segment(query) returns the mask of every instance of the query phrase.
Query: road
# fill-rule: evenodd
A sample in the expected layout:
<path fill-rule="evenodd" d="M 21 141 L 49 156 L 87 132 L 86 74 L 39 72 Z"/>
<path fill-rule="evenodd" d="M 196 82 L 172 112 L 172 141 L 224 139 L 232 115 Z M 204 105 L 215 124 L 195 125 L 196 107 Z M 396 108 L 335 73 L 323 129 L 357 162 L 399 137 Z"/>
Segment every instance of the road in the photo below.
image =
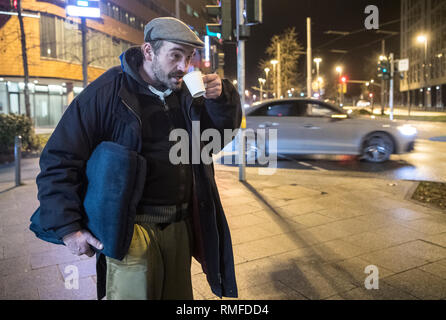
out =
<path fill-rule="evenodd" d="M 446 123 L 436 122 L 424 122 L 406 121 L 417 127 L 419 132 L 414 151 L 408 154 L 398 155 L 392 155 L 391 160 L 384 163 L 378 164 L 359 161 L 356 157 L 350 156 L 289 156 L 279 155 L 277 163 L 277 168 L 285 168 L 299 170 L 312 170 L 331 173 L 338 173 L 343 175 L 352 176 L 385 177 L 385 178 L 407 180 L 421 180 L 446 182 Z"/>
<path fill-rule="evenodd" d="M 446 182 L 446 123 L 421 122 L 407 121 L 417 127 L 419 131 L 419 138 L 416 143 L 415 149 L 412 153 L 401 155 L 393 155 L 390 161 L 380 164 L 369 163 L 362 161 L 358 161 L 356 157 L 348 156 L 279 156 L 277 164 L 277 168 L 286 168 L 298 170 L 311 170 L 344 175 L 353 176 L 386 177 L 384 178 L 407 180 L 421 180 Z M 35 179 L 39 171 L 38 162 L 38 158 L 22 159 L 22 180 Z M 14 181 L 14 164 L 0 165 L 0 182 Z"/>

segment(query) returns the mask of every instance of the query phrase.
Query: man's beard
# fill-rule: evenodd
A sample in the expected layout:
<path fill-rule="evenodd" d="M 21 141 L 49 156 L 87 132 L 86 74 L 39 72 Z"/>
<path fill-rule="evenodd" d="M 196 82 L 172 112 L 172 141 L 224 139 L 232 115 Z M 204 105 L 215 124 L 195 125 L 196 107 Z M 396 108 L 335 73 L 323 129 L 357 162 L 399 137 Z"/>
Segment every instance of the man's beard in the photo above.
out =
<path fill-rule="evenodd" d="M 184 73 L 180 71 L 170 72 L 166 74 L 162 69 L 160 64 L 158 62 L 156 57 L 155 57 L 152 64 L 152 70 L 156 80 L 159 83 L 157 84 L 163 88 L 161 89 L 167 88 L 176 91 L 181 89 L 181 87 L 182 81 L 177 82 L 178 77 L 183 77 Z"/>

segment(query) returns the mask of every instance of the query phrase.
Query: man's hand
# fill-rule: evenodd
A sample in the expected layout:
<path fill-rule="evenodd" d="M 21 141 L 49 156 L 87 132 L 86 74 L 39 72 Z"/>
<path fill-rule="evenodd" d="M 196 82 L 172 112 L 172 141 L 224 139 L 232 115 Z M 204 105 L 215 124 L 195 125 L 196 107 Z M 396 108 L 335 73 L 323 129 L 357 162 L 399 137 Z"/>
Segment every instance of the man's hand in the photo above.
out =
<path fill-rule="evenodd" d="M 103 249 L 103 245 L 98 239 L 94 238 L 90 232 L 86 230 L 81 230 L 76 232 L 69 234 L 63 237 L 63 241 L 68 248 L 71 252 L 71 253 L 79 256 L 85 253 L 88 257 L 92 257 L 95 253 L 90 246 L 90 245 L 100 250 Z"/>
<path fill-rule="evenodd" d="M 207 99 L 215 99 L 219 97 L 221 95 L 222 91 L 222 82 L 220 76 L 217 74 L 208 74 L 203 76 L 203 81 L 205 85 L 206 91 L 205 95 L 203 96 Z"/>

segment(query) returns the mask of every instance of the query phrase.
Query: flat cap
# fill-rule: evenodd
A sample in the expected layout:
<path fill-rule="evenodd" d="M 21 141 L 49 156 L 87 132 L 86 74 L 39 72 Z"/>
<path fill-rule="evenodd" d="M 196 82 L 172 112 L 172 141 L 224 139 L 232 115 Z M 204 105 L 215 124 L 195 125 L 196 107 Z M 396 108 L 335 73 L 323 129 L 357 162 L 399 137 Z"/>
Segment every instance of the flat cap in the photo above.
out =
<path fill-rule="evenodd" d="M 175 18 L 171 17 L 159 17 L 161 18 L 156 18 L 147 23 L 144 29 L 144 41 L 146 42 L 158 40 L 164 40 L 186 45 L 198 48 L 204 47 L 204 42 L 183 22 Z"/>

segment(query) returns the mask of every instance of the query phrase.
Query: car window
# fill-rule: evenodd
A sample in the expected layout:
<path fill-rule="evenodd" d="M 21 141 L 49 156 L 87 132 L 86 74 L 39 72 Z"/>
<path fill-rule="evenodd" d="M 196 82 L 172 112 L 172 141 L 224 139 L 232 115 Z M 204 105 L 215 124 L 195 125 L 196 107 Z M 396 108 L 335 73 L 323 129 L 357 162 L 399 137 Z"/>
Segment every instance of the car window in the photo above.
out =
<path fill-rule="evenodd" d="M 280 103 L 278 104 L 272 104 L 261 107 L 249 114 L 249 116 L 260 116 L 281 117 L 298 116 L 299 114 L 298 109 L 295 103 Z"/>
<path fill-rule="evenodd" d="M 337 111 L 325 105 L 317 103 L 308 102 L 307 105 L 307 114 L 308 116 L 319 117 L 329 117 L 334 114 L 335 114 L 339 113 Z"/>

